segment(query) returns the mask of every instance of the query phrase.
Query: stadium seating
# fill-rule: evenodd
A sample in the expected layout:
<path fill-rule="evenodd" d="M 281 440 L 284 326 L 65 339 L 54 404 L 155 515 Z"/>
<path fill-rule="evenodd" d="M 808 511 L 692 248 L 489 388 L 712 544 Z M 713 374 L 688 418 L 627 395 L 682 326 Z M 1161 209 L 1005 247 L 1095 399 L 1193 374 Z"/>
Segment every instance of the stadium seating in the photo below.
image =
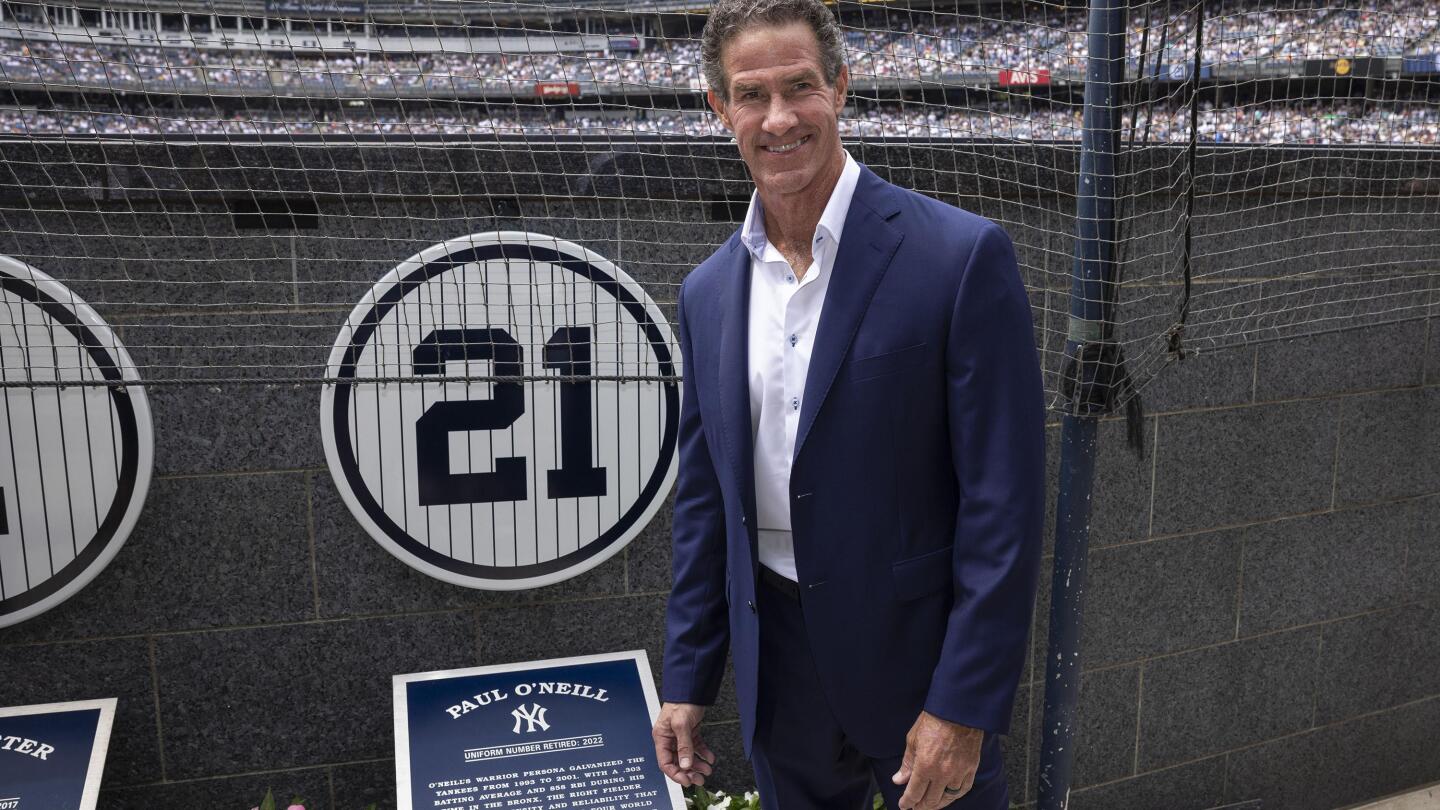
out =
<path fill-rule="evenodd" d="M 642 36 L 639 51 L 535 53 L 424 52 L 408 49 L 393 37 L 383 51 L 298 52 L 217 47 L 156 47 L 58 41 L 9 20 L 0 24 L 0 86 L 13 89 L 18 105 L 0 109 L 0 134 L 158 135 L 295 134 L 334 135 L 725 135 L 710 116 L 698 109 L 700 47 L 695 40 Z M 1079 77 L 1085 53 L 1084 16 L 1076 10 L 1062 17 L 1052 6 L 1044 16 L 983 17 L 960 13 L 874 14 L 842 18 L 850 68 L 856 82 L 926 91 L 975 86 L 977 74 L 992 85 L 999 71 L 1043 71 Z M 1265 65 L 1334 56 L 1380 56 L 1440 51 L 1440 22 L 1433 0 L 1364 0 L 1363 8 L 1305 7 L 1306 0 L 1266 0 L 1228 4 L 1204 22 L 1205 65 Z M 1302 104 L 1203 105 L 1197 135 L 1206 142 L 1436 142 L 1436 111 L 1423 102 L 1374 104 L 1311 100 Z M 841 123 L 849 137 L 1075 139 L 1080 127 L 1078 100 L 1036 98 L 997 106 L 893 98 L 859 99 Z M 1133 20 L 1126 52 L 1174 68 L 1192 61 L 1193 17 L 1182 11 Z M 1168 98 L 1139 114 L 1134 139 L 1171 142 L 1190 138 L 1187 108 Z M 189 103 L 156 107 L 123 96 L 134 92 L 239 99 L 238 109 Z M 583 88 L 600 108 L 537 104 L 532 99 L 543 85 Z M 350 100 L 363 109 L 340 111 L 334 102 L 311 104 L 316 99 Z M 419 98 L 432 104 L 400 107 L 395 101 Z M 629 100 L 637 92 L 651 95 L 645 103 Z"/>
<path fill-rule="evenodd" d="M 653 112 L 630 119 L 576 116 L 560 119 L 531 114 L 496 115 L 432 110 L 401 115 L 383 113 L 318 121 L 314 113 L 268 114 L 258 111 L 241 112 L 137 113 L 102 109 L 0 110 L 0 134 L 133 135 L 416 135 L 491 135 L 512 136 L 601 134 L 626 137 L 642 135 L 726 136 L 710 115 Z M 1313 101 L 1304 103 L 1214 109 L 1207 101 L 1199 112 L 1198 140 L 1219 143 L 1299 143 L 1322 144 L 1367 143 L 1435 144 L 1440 141 L 1440 109 L 1424 104 L 1384 104 L 1369 109 L 1355 102 Z M 1080 136 L 1080 109 L 999 108 L 938 110 L 923 106 L 883 105 L 841 118 L 842 132 L 852 138 L 898 137 L 935 139 L 1076 140 Z M 1159 107 L 1137 118 L 1124 115 L 1127 140 L 1184 142 L 1189 139 L 1188 110 Z"/>
<path fill-rule="evenodd" d="M 377 97 L 404 88 L 420 88 L 435 94 L 468 89 L 529 89 L 539 82 L 583 82 L 689 89 L 699 86 L 699 44 L 691 40 L 650 40 L 640 53 L 578 53 L 504 54 L 490 53 L 340 52 L 305 56 L 237 49 L 132 47 L 51 42 L 19 36 L 0 36 L 0 82 L 128 90 L 140 86 L 225 90 L 240 88 L 268 94 L 314 86 Z M 858 77 L 899 78 L 934 82 L 949 74 L 1002 69 L 1077 69 L 1084 57 L 1083 14 L 1064 18 L 998 20 L 948 14 L 954 21 L 911 25 L 906 17 L 889 29 L 876 29 L 876 21 L 852 20 L 846 38 L 852 72 Z M 1259 6 L 1206 19 L 1205 61 L 1226 64 L 1263 60 L 1408 53 L 1437 34 L 1435 6 L 1422 0 L 1386 0 L 1383 15 L 1374 11 L 1381 0 L 1367 0 L 1371 10 L 1274 11 Z M 1178 13 L 1169 20 L 1161 61 L 1176 62 L 1192 45 L 1192 20 Z M 1150 19 L 1150 39 L 1143 44 L 1138 21 L 1131 31 L 1127 53 L 1158 52 L 1161 19 Z"/>

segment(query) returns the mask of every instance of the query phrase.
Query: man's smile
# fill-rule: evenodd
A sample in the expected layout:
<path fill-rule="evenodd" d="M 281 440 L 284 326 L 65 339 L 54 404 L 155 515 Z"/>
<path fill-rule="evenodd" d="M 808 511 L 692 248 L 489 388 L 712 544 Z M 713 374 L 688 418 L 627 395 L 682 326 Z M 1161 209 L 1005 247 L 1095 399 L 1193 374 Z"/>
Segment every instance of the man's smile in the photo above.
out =
<path fill-rule="evenodd" d="M 774 154 L 784 154 L 792 151 L 811 140 L 812 136 L 808 135 L 789 143 L 773 146 L 764 146 L 763 149 L 768 152 Z"/>

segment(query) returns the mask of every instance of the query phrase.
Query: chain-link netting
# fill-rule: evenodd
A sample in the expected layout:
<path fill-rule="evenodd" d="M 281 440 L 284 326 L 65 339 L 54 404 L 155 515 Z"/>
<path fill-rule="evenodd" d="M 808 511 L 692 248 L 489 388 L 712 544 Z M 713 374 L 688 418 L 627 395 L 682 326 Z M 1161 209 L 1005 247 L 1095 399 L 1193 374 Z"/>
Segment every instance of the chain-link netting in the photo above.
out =
<path fill-rule="evenodd" d="M 613 526 L 649 486 L 651 461 L 670 451 L 669 397 L 682 374 L 671 330 L 679 281 L 736 229 L 753 188 L 731 140 L 706 107 L 698 43 L 707 5 L 697 0 L 367 3 L 356 0 L 118 0 L 81 5 L 3 1 L 0 10 L 0 242 L 9 319 L 0 329 L 11 417 L 33 426 L 40 389 L 114 385 L 101 363 L 83 360 L 87 341 L 123 343 L 136 378 L 150 385 L 320 385 L 345 394 L 334 421 L 375 491 L 397 487 L 414 505 L 458 504 L 477 486 L 498 502 L 516 494 L 495 464 L 548 451 L 526 485 L 569 499 L 604 489 L 602 457 L 630 483 L 604 510 L 507 522 L 507 530 L 544 534 L 565 522 Z M 1134 2 L 1127 11 L 1124 80 L 1117 86 L 1116 231 L 1107 333 L 1137 392 L 1193 351 L 1425 318 L 1437 303 L 1440 206 L 1436 143 L 1440 130 L 1440 4 L 1433 0 L 1283 0 Z M 840 125 L 847 149 L 885 178 L 1000 221 L 1013 238 L 1034 311 L 1048 394 L 1062 406 L 1087 48 L 1085 8 L 1051 2 L 960 2 L 838 3 L 852 84 Z M 426 459 L 439 483 L 420 492 L 412 447 L 401 439 L 360 440 L 361 420 L 425 421 L 441 401 L 483 398 L 487 406 L 431 420 L 444 452 Z M 77 296 L 112 328 L 80 333 L 59 323 L 80 310 Z M 11 439 L 37 453 L 52 437 L 11 424 Z M 485 479 L 462 479 L 460 453 L 484 457 Z M 499 450 L 491 438 L 519 423 L 532 428 Z M 459 526 L 437 532 L 404 524 L 408 536 L 475 534 Z"/>
<path fill-rule="evenodd" d="M 319 378 L 335 324 L 317 311 L 355 305 L 360 292 L 418 249 L 476 232 L 510 229 L 542 233 L 602 247 L 663 306 L 672 303 L 677 280 L 726 236 L 746 198 L 745 174 L 723 130 L 704 104 L 698 41 L 704 4 L 292 5 L 119 3 L 91 8 L 6 2 L 0 20 L 0 132 L 7 133 L 1 252 L 59 278 L 109 317 L 149 313 L 126 340 L 149 381 L 256 376 Z M 1129 11 L 1119 139 L 1116 335 L 1125 342 L 1140 383 L 1180 352 L 1380 320 L 1423 317 L 1435 271 L 1433 148 L 1440 128 L 1433 79 L 1440 39 L 1435 2 L 1136 2 Z M 1048 3 L 840 5 L 853 91 L 840 125 L 855 154 L 881 173 L 1000 221 L 1016 239 L 1041 326 L 1052 392 L 1064 333 L 1086 45 L 1084 9 Z M 218 315 L 247 308 L 265 310 L 263 325 Z"/>

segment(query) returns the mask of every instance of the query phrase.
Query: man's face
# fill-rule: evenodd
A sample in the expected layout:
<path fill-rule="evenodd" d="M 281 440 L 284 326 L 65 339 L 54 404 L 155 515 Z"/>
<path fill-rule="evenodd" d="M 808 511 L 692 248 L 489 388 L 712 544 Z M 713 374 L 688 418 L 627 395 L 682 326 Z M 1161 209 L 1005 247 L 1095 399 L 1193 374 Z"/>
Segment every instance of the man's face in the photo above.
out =
<path fill-rule="evenodd" d="M 739 150 L 761 192 L 791 194 L 806 191 L 840 156 L 838 117 L 844 103 L 848 74 L 843 67 L 833 87 L 825 82 L 816 35 L 804 22 L 771 27 L 757 26 L 742 31 L 725 45 L 721 55 L 728 86 L 729 101 L 721 101 L 712 88 L 708 101 L 737 140 Z"/>

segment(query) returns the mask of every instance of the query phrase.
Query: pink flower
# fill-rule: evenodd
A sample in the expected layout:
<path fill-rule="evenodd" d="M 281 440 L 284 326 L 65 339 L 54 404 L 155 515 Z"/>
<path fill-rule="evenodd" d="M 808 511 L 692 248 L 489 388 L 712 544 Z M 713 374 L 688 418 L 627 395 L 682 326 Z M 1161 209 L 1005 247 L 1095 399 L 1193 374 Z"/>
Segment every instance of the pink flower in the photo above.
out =
<path fill-rule="evenodd" d="M 286 810 L 307 810 L 303 805 L 295 804 L 286 808 Z"/>

